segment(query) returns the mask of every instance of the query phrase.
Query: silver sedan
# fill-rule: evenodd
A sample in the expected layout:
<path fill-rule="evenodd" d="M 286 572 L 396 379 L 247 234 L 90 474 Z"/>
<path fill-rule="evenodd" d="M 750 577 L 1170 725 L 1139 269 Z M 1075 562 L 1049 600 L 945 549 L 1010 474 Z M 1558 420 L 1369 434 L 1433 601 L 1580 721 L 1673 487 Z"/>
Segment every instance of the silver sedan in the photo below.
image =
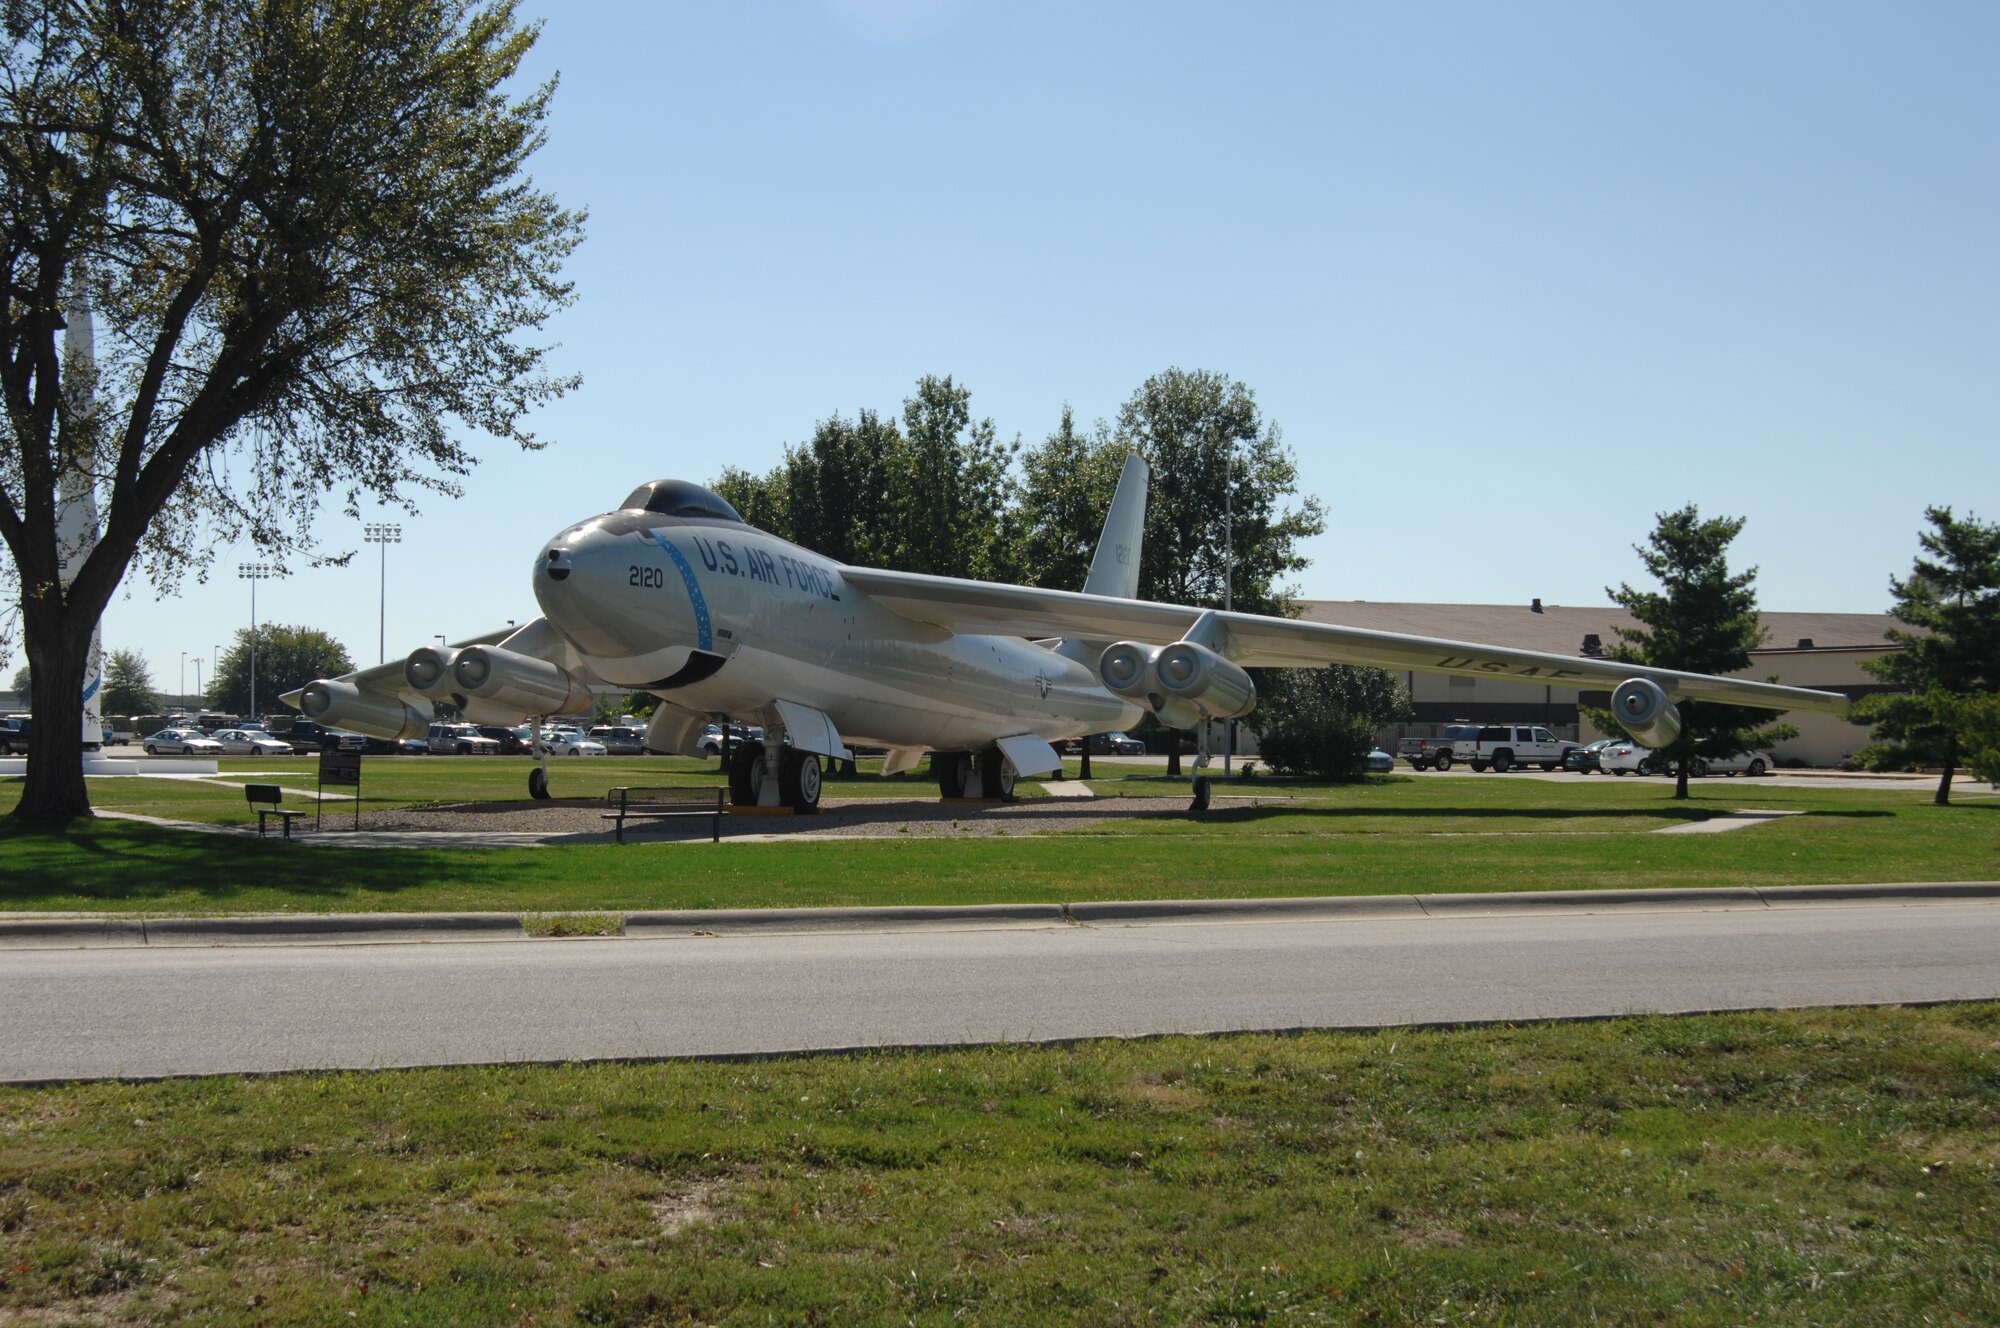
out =
<path fill-rule="evenodd" d="M 227 729 L 212 734 L 212 740 L 220 744 L 225 754 L 233 755 L 272 756 L 295 754 L 291 744 L 262 731 L 239 729 Z"/>

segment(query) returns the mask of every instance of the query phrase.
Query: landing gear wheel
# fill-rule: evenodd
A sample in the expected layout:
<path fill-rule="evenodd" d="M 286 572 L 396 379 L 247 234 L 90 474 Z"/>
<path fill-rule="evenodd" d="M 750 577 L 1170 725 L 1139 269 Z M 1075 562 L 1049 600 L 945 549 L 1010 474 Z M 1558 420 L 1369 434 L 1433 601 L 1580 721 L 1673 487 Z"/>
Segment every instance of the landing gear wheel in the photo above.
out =
<path fill-rule="evenodd" d="M 997 747 L 980 752 L 977 761 L 977 771 L 979 787 L 978 796 L 996 798 L 1005 801 L 1013 800 L 1016 777 L 1016 772 L 1012 764 Z"/>
<path fill-rule="evenodd" d="M 960 798 L 966 796 L 973 765 L 972 756 L 969 752 L 958 751 L 954 752 L 937 752 L 932 755 L 932 765 L 939 784 L 940 796 L 946 798 Z"/>
<path fill-rule="evenodd" d="M 1492 763 L 1492 768 L 1495 773 L 1504 774 L 1511 768 L 1512 760 L 1511 753 L 1503 751 L 1495 754 Z"/>
<path fill-rule="evenodd" d="M 538 800 L 549 800 L 551 796 L 548 786 L 546 772 L 537 766 L 529 771 L 528 785 L 531 798 Z"/>
<path fill-rule="evenodd" d="M 820 761 L 817 755 L 786 748 L 781 755 L 780 801 L 798 812 L 811 813 L 817 810 L 821 794 L 822 780 Z"/>
<path fill-rule="evenodd" d="M 736 745 L 730 757 L 729 784 L 731 804 L 737 806 L 753 806 L 757 804 L 766 777 L 764 763 L 764 744 L 757 741 L 744 741 Z"/>
<path fill-rule="evenodd" d="M 1472 770 L 1476 773 L 1484 773 L 1488 767 L 1488 763 L 1484 761 L 1474 761 L 1470 763 Z"/>
<path fill-rule="evenodd" d="M 1434 765 L 1436 770 L 1440 772 L 1448 771 L 1454 762 L 1451 754 L 1447 752 L 1440 752 L 1435 758 Z"/>
<path fill-rule="evenodd" d="M 1211 782 L 1207 776 L 1196 776 L 1193 780 L 1191 810 L 1198 812 L 1209 810 L 1211 801 Z"/>

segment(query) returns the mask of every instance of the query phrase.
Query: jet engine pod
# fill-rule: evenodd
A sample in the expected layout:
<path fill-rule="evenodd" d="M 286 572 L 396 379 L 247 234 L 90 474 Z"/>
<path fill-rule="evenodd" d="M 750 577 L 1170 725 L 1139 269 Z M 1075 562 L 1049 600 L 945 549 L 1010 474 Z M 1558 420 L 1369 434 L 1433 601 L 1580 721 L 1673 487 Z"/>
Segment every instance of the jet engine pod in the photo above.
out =
<path fill-rule="evenodd" d="M 1612 709 L 1619 722 L 1634 739 L 1648 747 L 1657 748 L 1671 745 L 1681 733 L 1681 718 L 1679 712 L 1659 685 L 1647 679 L 1631 679 L 1621 684 L 1612 694 Z"/>
<path fill-rule="evenodd" d="M 1154 662 L 1154 673 L 1160 688 L 1170 696 L 1193 705 L 1207 717 L 1215 719 L 1234 719 L 1252 712 L 1257 701 L 1254 683 L 1246 671 L 1207 647 L 1184 639 L 1162 649 Z"/>
<path fill-rule="evenodd" d="M 426 696 L 436 699 L 445 697 L 455 685 L 452 669 L 457 651 L 425 646 L 413 651 L 407 659 L 404 668 L 405 680 L 411 688 Z"/>
<path fill-rule="evenodd" d="M 301 690 L 298 707 L 307 718 L 324 725 L 386 739 L 423 737 L 428 731 L 428 719 L 396 696 L 362 691 L 351 682 L 335 679 L 321 679 L 310 683 Z"/>
<path fill-rule="evenodd" d="M 1121 642 L 1108 647 L 1100 657 L 1099 676 L 1105 687 L 1115 695 L 1144 703 L 1147 692 L 1157 690 L 1153 683 L 1154 662 L 1161 651 L 1156 647 L 1128 642 Z"/>
<path fill-rule="evenodd" d="M 451 670 L 459 691 L 469 697 L 489 701 L 525 715 L 566 714 L 588 709 L 592 693 L 560 666 L 546 660 L 492 646 L 470 646 L 458 652 Z"/>

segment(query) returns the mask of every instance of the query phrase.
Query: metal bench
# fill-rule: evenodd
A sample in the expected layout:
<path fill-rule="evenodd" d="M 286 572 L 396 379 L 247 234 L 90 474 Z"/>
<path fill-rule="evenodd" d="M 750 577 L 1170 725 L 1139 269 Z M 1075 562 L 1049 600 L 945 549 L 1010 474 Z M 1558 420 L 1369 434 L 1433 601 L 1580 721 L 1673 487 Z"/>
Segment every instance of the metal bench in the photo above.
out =
<path fill-rule="evenodd" d="M 660 819 L 678 817 L 710 817 L 712 842 L 719 842 L 720 820 L 726 813 L 724 789 L 716 788 L 713 801 L 693 796 L 694 791 L 686 789 L 622 786 L 609 789 L 605 799 L 615 810 L 601 814 L 601 818 L 616 821 L 616 842 L 623 843 L 624 823 L 629 818 Z"/>
<path fill-rule="evenodd" d="M 281 819 L 283 838 L 289 840 L 292 820 L 307 814 L 302 811 L 287 809 L 279 806 L 282 795 L 281 786 L 266 784 L 247 784 L 245 788 L 246 800 L 258 814 L 259 837 L 265 836 L 267 819 L 273 815 Z"/>

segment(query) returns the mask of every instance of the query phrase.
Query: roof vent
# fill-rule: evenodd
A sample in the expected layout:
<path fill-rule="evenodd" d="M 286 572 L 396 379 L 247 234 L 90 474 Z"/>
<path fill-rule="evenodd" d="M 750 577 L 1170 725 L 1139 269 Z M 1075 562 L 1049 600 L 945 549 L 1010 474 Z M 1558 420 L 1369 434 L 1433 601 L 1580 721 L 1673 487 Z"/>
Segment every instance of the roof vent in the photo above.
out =
<path fill-rule="evenodd" d="M 1594 633 L 1587 633 L 1583 638 L 1581 653 L 1587 656 L 1597 656 L 1602 654 L 1603 650 L 1600 634 Z"/>
<path fill-rule="evenodd" d="M 1815 648 L 1813 639 L 1808 637 L 1803 637 L 1798 639 L 1797 648 L 1801 650 L 1807 650 Z"/>
<path fill-rule="evenodd" d="M 1543 612 L 1542 600 L 1538 597 L 1532 599 L 1531 604 L 1531 611 L 1538 614 Z"/>

